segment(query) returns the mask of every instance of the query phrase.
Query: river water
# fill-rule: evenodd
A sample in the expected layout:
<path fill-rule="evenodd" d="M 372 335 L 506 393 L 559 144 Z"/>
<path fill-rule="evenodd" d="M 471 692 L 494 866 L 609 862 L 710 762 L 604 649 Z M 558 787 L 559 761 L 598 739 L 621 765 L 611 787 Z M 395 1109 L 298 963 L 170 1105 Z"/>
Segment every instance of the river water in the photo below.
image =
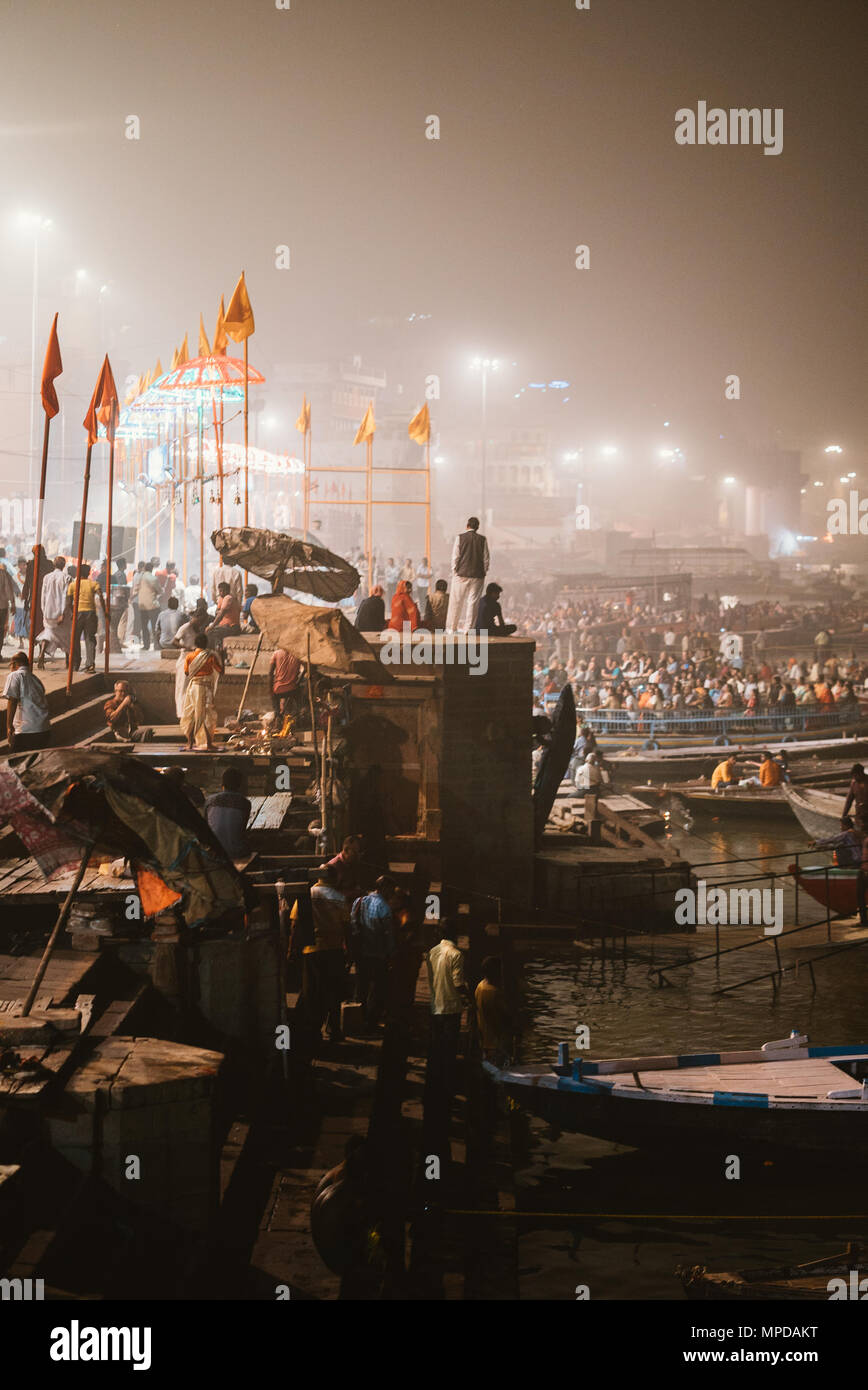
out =
<path fill-rule="evenodd" d="M 522 1298 L 575 1298 L 577 1286 L 587 1285 L 591 1299 L 683 1299 L 676 1265 L 704 1265 L 716 1271 L 800 1263 L 843 1250 L 849 1239 L 868 1239 L 868 1198 L 858 1177 L 834 1161 L 745 1159 L 738 1180 L 724 1174 L 730 1149 L 723 1143 L 719 1157 L 631 1150 L 581 1135 L 554 1135 L 545 1122 L 521 1114 L 513 1120 Z M 774 950 L 770 943 L 671 972 L 672 988 L 658 988 L 648 966 L 672 964 L 714 948 L 714 929 L 706 928 L 675 943 L 636 935 L 603 956 L 598 944 L 530 947 L 519 953 L 521 1061 L 555 1060 L 558 1042 L 574 1039 L 577 1024 L 590 1028 L 589 1057 L 751 1048 L 799 1029 L 815 1044 L 868 1043 L 865 991 L 868 984 L 868 945 L 816 966 L 816 992 L 807 971 L 787 976 L 776 994 L 768 979 L 721 996 L 714 989 L 775 968 Z M 698 818 L 691 833 L 677 828 L 669 840 L 710 882 L 762 872 L 772 854 L 779 873 L 808 840 L 794 821 L 742 821 L 734 827 Z M 816 921 L 825 914 L 818 905 L 801 894 L 800 921 Z M 784 963 L 797 957 L 799 937 L 780 944 Z M 784 930 L 794 922 L 794 894 L 787 890 Z M 827 855 L 813 854 L 808 861 L 827 863 Z"/>

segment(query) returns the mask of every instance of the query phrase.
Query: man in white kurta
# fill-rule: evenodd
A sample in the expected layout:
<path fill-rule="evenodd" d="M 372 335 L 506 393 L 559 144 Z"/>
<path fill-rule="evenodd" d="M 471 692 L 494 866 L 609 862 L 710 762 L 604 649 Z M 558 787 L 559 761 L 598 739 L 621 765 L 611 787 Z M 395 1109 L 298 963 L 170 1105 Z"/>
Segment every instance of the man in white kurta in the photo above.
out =
<path fill-rule="evenodd" d="M 446 627 L 447 631 L 466 631 L 471 628 L 490 562 L 489 550 L 486 538 L 479 533 L 479 521 L 475 516 L 468 519 L 466 530 L 455 538 L 452 555 L 452 581 Z"/>
<path fill-rule="evenodd" d="M 53 656 L 56 649 L 64 655 L 68 652 L 71 624 L 69 617 L 65 615 L 67 590 L 69 581 L 66 575 L 66 562 L 61 556 L 54 561 L 54 568 L 42 580 L 41 599 L 43 627 L 36 640 L 40 643 L 39 666 L 44 666 L 45 655 Z"/>
<path fill-rule="evenodd" d="M 214 570 L 211 577 L 211 601 L 216 604 L 219 598 L 219 584 L 224 583 L 229 585 L 232 597 L 236 599 L 240 605 L 243 601 L 243 587 L 241 574 L 239 570 L 233 566 L 226 565 L 221 563 Z"/>

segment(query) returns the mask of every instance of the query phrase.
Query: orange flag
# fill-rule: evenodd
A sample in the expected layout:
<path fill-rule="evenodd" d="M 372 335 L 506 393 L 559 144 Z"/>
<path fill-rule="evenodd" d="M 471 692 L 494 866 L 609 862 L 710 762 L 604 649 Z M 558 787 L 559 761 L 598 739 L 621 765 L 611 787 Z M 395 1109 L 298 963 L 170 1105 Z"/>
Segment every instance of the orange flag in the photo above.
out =
<path fill-rule="evenodd" d="M 83 424 L 87 432 L 89 446 L 95 444 L 99 436 L 98 425 L 102 424 L 112 437 L 116 417 L 117 399 L 115 384 L 107 355 L 103 363 Z"/>
<path fill-rule="evenodd" d="M 179 352 L 177 348 L 173 350 L 171 362 L 170 370 L 174 370 L 178 365 Z"/>
<path fill-rule="evenodd" d="M 296 429 L 300 432 L 304 434 L 310 431 L 311 425 L 311 408 L 309 403 L 306 402 L 306 393 L 303 397 L 303 404 L 301 413 L 296 422 Z"/>
<path fill-rule="evenodd" d="M 353 443 L 357 445 L 365 440 L 373 438 L 376 428 L 374 416 L 373 402 L 371 402 L 368 407 L 362 420 Z"/>
<path fill-rule="evenodd" d="M 62 373 L 63 369 L 57 333 L 57 324 L 58 316 L 56 312 L 51 328 L 44 363 L 41 387 L 41 396 L 44 410 L 47 417 L 52 418 L 58 414 L 59 406 L 55 388 L 53 382 Z"/>
<path fill-rule="evenodd" d="M 228 344 L 227 334 L 225 328 L 225 319 L 224 296 L 221 295 L 220 303 L 213 341 L 213 355 L 225 355 Z"/>
<path fill-rule="evenodd" d="M 199 338 L 198 347 L 198 355 L 201 357 L 208 357 L 212 355 L 211 350 L 204 327 L 203 319 L 200 312 Z"/>
<path fill-rule="evenodd" d="M 244 272 L 242 272 L 225 315 L 224 323 L 226 334 L 236 342 L 242 342 L 251 336 L 255 330 L 254 316 L 247 291 Z"/>
<path fill-rule="evenodd" d="M 188 337 L 186 333 L 181 346 L 178 352 L 178 366 L 186 365 L 189 361 Z"/>
<path fill-rule="evenodd" d="M 108 440 L 113 440 L 119 412 L 119 405 L 116 387 L 108 356 L 105 356 L 102 378 L 102 390 L 98 399 L 96 414 L 96 418 L 105 429 Z"/>
<path fill-rule="evenodd" d="M 154 374 L 153 379 L 156 380 L 160 378 L 164 373 L 160 358 L 158 357 L 154 370 Z"/>
<path fill-rule="evenodd" d="M 431 431 L 429 409 L 427 401 L 409 423 L 408 432 L 410 439 L 422 445 L 429 443 Z"/>

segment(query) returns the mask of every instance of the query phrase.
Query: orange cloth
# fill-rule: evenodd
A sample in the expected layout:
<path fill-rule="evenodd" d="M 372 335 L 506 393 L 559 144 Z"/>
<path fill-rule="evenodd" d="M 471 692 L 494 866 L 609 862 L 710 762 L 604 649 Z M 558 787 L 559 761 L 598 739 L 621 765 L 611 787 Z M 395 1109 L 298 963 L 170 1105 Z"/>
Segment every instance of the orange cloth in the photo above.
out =
<path fill-rule="evenodd" d="M 59 413 L 59 407 L 54 382 L 57 377 L 62 374 L 63 369 L 57 334 L 57 322 L 58 316 L 56 312 L 51 328 L 44 363 L 41 387 L 41 397 L 45 414 L 51 419 Z"/>
<path fill-rule="evenodd" d="M 409 423 L 408 432 L 410 439 L 420 444 L 427 444 L 430 440 L 430 416 L 427 401 Z"/>
<path fill-rule="evenodd" d="M 402 633 L 404 623 L 409 623 L 411 632 L 415 631 L 420 625 L 421 620 L 418 608 L 412 597 L 407 591 L 404 582 L 392 599 L 390 622 L 388 628 Z"/>
<path fill-rule="evenodd" d="M 236 342 L 241 342 L 253 334 L 255 329 L 254 317 L 247 291 L 243 270 L 225 314 L 224 323 L 225 332 Z"/>

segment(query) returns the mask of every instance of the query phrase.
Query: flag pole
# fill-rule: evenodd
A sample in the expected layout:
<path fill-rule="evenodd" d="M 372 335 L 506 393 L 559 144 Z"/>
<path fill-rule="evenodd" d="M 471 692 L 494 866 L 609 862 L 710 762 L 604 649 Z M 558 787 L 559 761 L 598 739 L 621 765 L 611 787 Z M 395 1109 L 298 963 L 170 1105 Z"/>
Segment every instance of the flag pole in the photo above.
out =
<path fill-rule="evenodd" d="M 372 507 L 373 447 L 373 440 L 370 435 L 366 441 L 367 448 L 366 471 L 366 547 L 369 587 L 373 586 L 372 552 L 373 548 L 372 521 L 373 515 Z"/>
<path fill-rule="evenodd" d="M 243 344 L 244 390 L 243 413 L 244 437 L 244 521 L 245 527 L 249 526 L 249 483 L 248 460 L 248 395 L 249 391 L 248 374 L 248 337 L 244 337 Z"/>
<path fill-rule="evenodd" d="M 183 585 L 187 586 L 188 572 L 188 458 L 186 430 L 186 407 L 182 413 L 181 454 L 181 469 L 183 500 Z"/>
<path fill-rule="evenodd" d="M 113 501 L 115 452 L 114 421 L 110 426 L 109 443 L 108 509 L 108 531 L 106 547 L 105 610 L 104 675 L 108 678 L 110 665 L 111 633 L 111 599 L 112 553 Z"/>
<path fill-rule="evenodd" d="M 71 694 L 73 675 L 73 660 L 76 647 L 76 632 L 84 548 L 84 541 L 93 444 L 88 443 L 84 476 L 79 538 L 77 556 L 76 576 L 73 599 L 72 626 L 69 647 L 66 693 Z"/>
<path fill-rule="evenodd" d="M 430 487 L 430 423 L 426 444 L 426 480 L 425 503 L 425 524 L 426 556 L 429 568 L 431 567 L 431 525 L 430 504 L 431 500 Z"/>
<path fill-rule="evenodd" d="M 203 409 L 201 399 L 198 404 L 197 443 L 199 503 L 200 509 L 200 586 L 204 595 L 206 591 L 204 573 L 204 480 L 203 457 Z"/>
<path fill-rule="evenodd" d="M 41 616 L 41 582 L 39 574 L 39 551 L 42 539 L 50 424 L 50 417 L 46 412 L 44 423 L 44 431 L 36 531 L 33 559 L 33 575 L 30 599 L 30 626 L 28 658 L 31 670 L 33 666 L 38 609 Z"/>

